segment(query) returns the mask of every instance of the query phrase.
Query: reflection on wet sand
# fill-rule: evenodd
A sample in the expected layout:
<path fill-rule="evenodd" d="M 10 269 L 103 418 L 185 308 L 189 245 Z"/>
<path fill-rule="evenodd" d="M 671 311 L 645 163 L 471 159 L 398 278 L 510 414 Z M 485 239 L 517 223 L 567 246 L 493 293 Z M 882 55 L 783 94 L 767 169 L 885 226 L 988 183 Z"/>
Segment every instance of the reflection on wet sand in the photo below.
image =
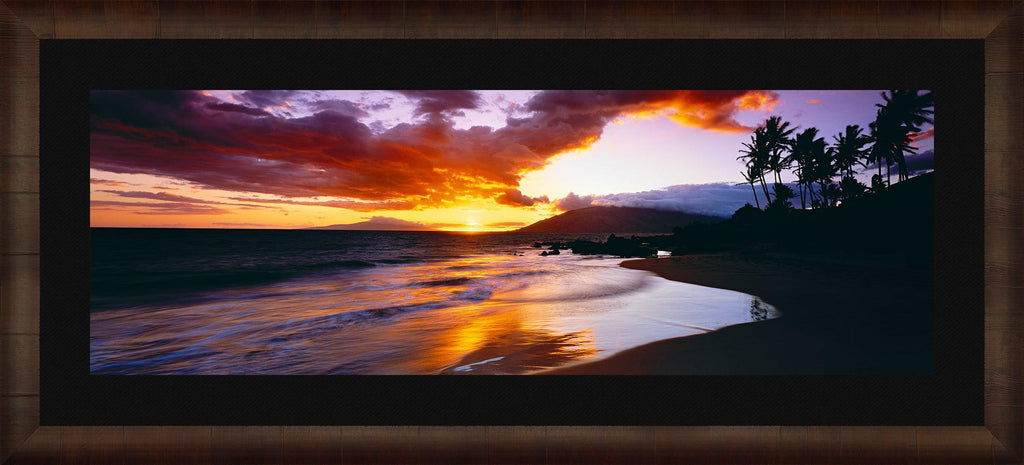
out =
<path fill-rule="evenodd" d="M 91 313 L 91 372 L 102 374 L 527 374 L 598 358 L 652 341 L 705 332 L 725 325 L 768 318 L 770 307 L 749 295 L 667 281 L 645 272 L 619 268 L 619 260 L 561 256 L 539 261 L 532 257 L 486 255 L 395 266 L 380 266 L 281 282 L 273 285 L 225 291 L 193 301 L 160 307 L 139 307 Z"/>

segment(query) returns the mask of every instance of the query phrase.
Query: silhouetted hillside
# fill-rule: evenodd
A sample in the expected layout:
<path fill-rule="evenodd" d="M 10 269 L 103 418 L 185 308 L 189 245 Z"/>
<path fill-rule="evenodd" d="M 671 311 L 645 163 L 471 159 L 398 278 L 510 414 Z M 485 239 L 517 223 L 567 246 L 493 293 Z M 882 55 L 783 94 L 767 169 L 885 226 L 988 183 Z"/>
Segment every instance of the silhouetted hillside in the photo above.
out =
<path fill-rule="evenodd" d="M 520 232 L 543 233 L 667 233 L 678 227 L 683 227 L 695 221 L 714 222 L 724 220 L 721 218 L 678 212 L 632 207 L 596 206 L 569 211 L 551 218 L 542 220 L 518 230 Z"/>
<path fill-rule="evenodd" d="M 834 251 L 880 253 L 901 253 L 920 264 L 928 264 L 932 257 L 934 226 L 934 173 L 929 173 L 895 184 L 886 191 L 849 200 L 836 207 L 805 211 L 794 210 L 770 212 L 758 210 L 748 205 L 738 210 L 731 219 L 714 224 L 694 224 L 676 231 L 674 235 L 646 239 L 663 248 L 673 247 L 675 255 L 761 248 L 795 251 Z"/>

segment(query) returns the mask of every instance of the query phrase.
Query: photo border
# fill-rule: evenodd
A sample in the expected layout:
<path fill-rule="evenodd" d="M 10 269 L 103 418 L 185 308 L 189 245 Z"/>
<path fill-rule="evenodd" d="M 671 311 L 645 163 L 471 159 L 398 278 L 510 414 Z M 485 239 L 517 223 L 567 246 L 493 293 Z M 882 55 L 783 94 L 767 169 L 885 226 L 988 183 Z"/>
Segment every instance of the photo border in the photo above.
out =
<path fill-rule="evenodd" d="M 0 216 L 3 274 L 0 314 L 0 419 L 0 462 L 14 452 L 13 462 L 77 459 L 147 463 L 156 459 L 187 462 L 247 458 L 271 463 L 373 459 L 387 462 L 602 461 L 642 462 L 668 461 L 699 452 L 712 462 L 907 462 L 1020 463 L 1024 441 L 1022 359 L 1024 355 L 1022 280 L 1024 189 L 1013 177 L 1024 169 L 1024 152 L 1020 148 L 1022 89 L 1022 4 L 1019 0 L 982 2 L 673 2 L 304 2 L 41 2 L 4 0 L 0 12 L 0 135 L 3 189 Z M 373 427 L 38 427 L 38 235 L 38 41 L 51 38 L 133 38 L 638 38 L 984 38 L 986 54 L 985 185 L 985 427 L 838 427 L 816 426 L 704 427 L 429 427 L 419 426 Z"/>

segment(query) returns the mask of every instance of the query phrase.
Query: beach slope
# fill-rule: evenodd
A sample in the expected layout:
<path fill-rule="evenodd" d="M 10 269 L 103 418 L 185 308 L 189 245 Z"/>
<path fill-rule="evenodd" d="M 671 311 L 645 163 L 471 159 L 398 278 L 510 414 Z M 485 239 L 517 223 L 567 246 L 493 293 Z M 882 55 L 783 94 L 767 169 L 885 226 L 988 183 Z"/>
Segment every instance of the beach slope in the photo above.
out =
<path fill-rule="evenodd" d="M 692 374 L 696 375 L 889 374 L 927 374 L 932 372 L 933 306 L 932 271 L 930 267 L 908 265 L 901 256 L 850 254 L 793 254 L 771 253 L 727 253 L 624 261 L 622 267 L 651 271 L 667 279 L 706 286 L 733 290 L 757 296 L 778 309 L 783 316 L 777 319 L 736 325 L 700 335 L 658 341 L 621 352 L 605 359 L 548 371 L 543 374 Z"/>

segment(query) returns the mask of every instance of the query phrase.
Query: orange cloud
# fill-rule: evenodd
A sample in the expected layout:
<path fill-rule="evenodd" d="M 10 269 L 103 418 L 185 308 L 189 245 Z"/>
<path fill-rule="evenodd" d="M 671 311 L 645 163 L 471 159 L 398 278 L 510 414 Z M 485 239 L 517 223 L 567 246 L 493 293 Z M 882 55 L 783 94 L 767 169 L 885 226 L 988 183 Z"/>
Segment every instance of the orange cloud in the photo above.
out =
<path fill-rule="evenodd" d="M 822 100 L 818 99 L 809 99 L 811 100 L 807 100 L 806 103 L 811 104 L 820 104 Z"/>
<path fill-rule="evenodd" d="M 912 142 L 923 140 L 929 138 L 934 137 L 934 127 L 931 127 L 926 130 L 916 133 L 910 134 L 910 138 Z"/>
<path fill-rule="evenodd" d="M 663 115 L 682 125 L 720 132 L 745 132 L 752 129 L 734 119 L 739 111 L 770 110 L 779 102 L 776 93 L 766 91 L 548 91 L 540 92 L 522 105 L 523 118 L 507 117 L 505 127 L 456 128 L 449 115 L 478 106 L 481 100 L 474 91 L 402 91 L 405 96 L 416 101 L 417 119 L 376 132 L 357 118 L 364 114 L 350 102 L 334 101 L 308 117 L 288 117 L 265 112 L 262 108 L 281 106 L 284 99 L 302 98 L 301 91 L 253 91 L 231 94 L 230 104 L 198 91 L 99 91 L 91 93 L 91 168 L 114 173 L 168 176 L 213 189 L 276 195 L 284 199 L 328 196 L 347 200 L 313 203 L 305 201 L 279 200 L 258 202 L 329 206 L 363 211 L 445 207 L 466 198 L 493 199 L 501 204 L 527 206 L 547 199 L 525 197 L 517 189 L 523 174 L 543 168 L 554 155 L 589 147 L 600 140 L 604 128 L 617 118 Z"/>
<path fill-rule="evenodd" d="M 534 197 L 530 197 L 522 194 L 522 192 L 517 189 L 509 189 L 493 199 L 499 204 L 513 206 L 531 206 L 537 203 L 548 203 L 549 201 L 548 196 Z"/>

